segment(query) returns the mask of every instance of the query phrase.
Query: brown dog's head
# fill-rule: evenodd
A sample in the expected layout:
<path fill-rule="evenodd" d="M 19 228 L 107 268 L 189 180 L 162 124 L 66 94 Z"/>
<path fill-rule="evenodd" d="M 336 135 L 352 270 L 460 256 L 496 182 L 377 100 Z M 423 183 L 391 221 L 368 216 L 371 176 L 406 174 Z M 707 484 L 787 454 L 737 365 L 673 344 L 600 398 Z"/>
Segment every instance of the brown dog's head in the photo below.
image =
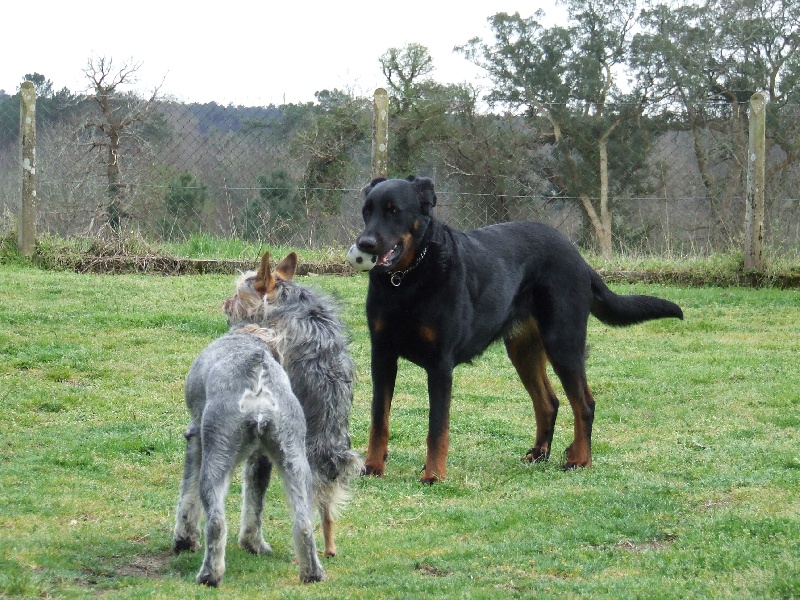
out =
<path fill-rule="evenodd" d="M 223 303 L 223 312 L 227 315 L 229 324 L 245 322 L 261 323 L 264 319 L 266 305 L 274 300 L 276 287 L 280 281 L 291 280 L 296 271 L 298 259 L 296 253 L 292 252 L 272 270 L 268 251 L 262 257 L 258 271 L 249 271 L 242 274 L 236 283 L 236 293 Z"/>
<path fill-rule="evenodd" d="M 365 199 L 362 210 L 365 227 L 355 243 L 360 251 L 377 256 L 373 271 L 384 272 L 406 270 L 414 264 L 423 238 L 432 218 L 431 210 L 436 204 L 436 197 L 432 180 L 428 178 L 418 178 L 412 176 L 406 179 L 374 179 L 364 190 Z"/>

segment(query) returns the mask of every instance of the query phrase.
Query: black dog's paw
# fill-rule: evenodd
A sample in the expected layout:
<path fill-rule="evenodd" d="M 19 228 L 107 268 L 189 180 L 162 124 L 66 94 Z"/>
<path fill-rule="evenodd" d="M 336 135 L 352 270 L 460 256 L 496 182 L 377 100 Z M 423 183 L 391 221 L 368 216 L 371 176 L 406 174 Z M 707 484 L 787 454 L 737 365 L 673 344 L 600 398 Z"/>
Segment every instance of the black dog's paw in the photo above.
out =
<path fill-rule="evenodd" d="M 433 486 L 433 484 L 438 483 L 444 480 L 444 478 L 435 472 L 428 472 L 427 465 L 423 465 L 422 469 L 423 475 L 420 480 L 420 483 Z"/>
<path fill-rule="evenodd" d="M 374 467 L 369 465 L 365 465 L 361 472 L 361 477 L 367 476 L 382 477 L 384 474 L 384 469 L 382 468 Z"/>
<path fill-rule="evenodd" d="M 580 468 L 591 468 L 591 455 L 590 453 L 588 459 L 582 459 L 575 456 L 575 452 L 572 444 L 565 449 L 565 462 L 563 466 L 564 471 L 569 471 L 576 470 Z"/>
<path fill-rule="evenodd" d="M 543 462 L 549 460 L 550 453 L 549 448 L 544 450 L 542 448 L 532 447 L 527 452 L 522 458 L 521 460 L 528 462 L 533 463 Z"/>

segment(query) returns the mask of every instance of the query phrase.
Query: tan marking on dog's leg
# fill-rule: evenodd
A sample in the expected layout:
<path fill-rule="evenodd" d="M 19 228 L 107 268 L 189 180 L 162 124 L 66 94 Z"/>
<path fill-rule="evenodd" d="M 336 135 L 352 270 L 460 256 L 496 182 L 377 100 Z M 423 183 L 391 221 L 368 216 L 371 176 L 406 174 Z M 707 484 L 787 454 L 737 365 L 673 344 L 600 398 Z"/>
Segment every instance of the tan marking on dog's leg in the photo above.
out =
<path fill-rule="evenodd" d="M 445 430 L 435 441 L 428 438 L 427 443 L 428 447 L 425 468 L 421 481 L 423 483 L 433 484 L 446 478 L 446 461 L 449 451 L 449 431 Z"/>
<path fill-rule="evenodd" d="M 365 474 L 379 476 L 383 476 L 386 466 L 388 455 L 389 427 L 389 419 L 392 396 L 391 390 L 385 390 L 383 395 L 384 399 L 383 406 L 382 418 L 378 423 L 373 419 L 370 429 L 368 447 L 365 463 Z"/>
<path fill-rule="evenodd" d="M 430 484 L 446 479 L 446 462 L 449 451 L 449 428 L 450 408 L 452 397 L 452 370 L 446 369 L 428 371 L 428 387 L 430 407 L 429 412 L 429 424 L 427 440 L 427 454 L 424 472 L 421 482 Z"/>
<path fill-rule="evenodd" d="M 566 457 L 565 470 L 583 467 L 590 468 L 592 463 L 591 444 L 592 426 L 593 422 L 595 402 L 588 385 L 584 383 L 578 387 L 565 385 L 565 390 L 572 406 L 574 417 L 574 438 L 572 443 L 566 450 Z"/>
<path fill-rule="evenodd" d="M 335 542 L 334 529 L 334 519 L 328 506 L 324 506 L 320 511 L 325 548 L 324 552 L 324 556 L 329 557 L 335 556 L 337 550 Z"/>

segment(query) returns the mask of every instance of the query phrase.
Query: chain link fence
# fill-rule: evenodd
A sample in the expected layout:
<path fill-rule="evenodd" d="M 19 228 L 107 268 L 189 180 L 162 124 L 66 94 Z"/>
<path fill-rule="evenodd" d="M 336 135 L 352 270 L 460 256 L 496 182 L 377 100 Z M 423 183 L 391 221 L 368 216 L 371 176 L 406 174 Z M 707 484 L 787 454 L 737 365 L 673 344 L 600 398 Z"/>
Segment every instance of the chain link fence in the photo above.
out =
<path fill-rule="evenodd" d="M 37 107 L 37 231 L 65 238 L 138 234 L 149 240 L 182 240 L 194 235 L 230 237 L 305 248 L 349 245 L 360 228 L 360 189 L 371 180 L 372 99 L 326 92 L 314 104 L 249 107 L 183 103 L 159 99 L 119 98 L 114 113 L 104 114 L 93 97 L 40 98 Z M 459 230 L 507 220 L 537 220 L 552 224 L 586 249 L 596 243 L 586 207 L 598 198 L 600 156 L 585 153 L 577 144 L 566 149 L 552 140 L 545 123 L 521 115 L 461 110 L 452 105 L 438 112 L 426 106 L 390 116 L 389 174 L 431 176 L 437 185 L 437 216 Z M 615 249 L 658 255 L 700 255 L 740 248 L 744 215 L 747 136 L 746 121 L 723 107 L 711 107 L 716 117 L 699 129 L 657 118 L 643 119 L 610 141 L 607 158 L 608 200 Z M 767 124 L 766 235 L 772 255 L 796 255 L 800 246 L 800 107 L 789 105 L 770 111 Z M 20 205 L 19 96 L 0 97 L 0 224 L 6 233 L 15 228 Z"/>

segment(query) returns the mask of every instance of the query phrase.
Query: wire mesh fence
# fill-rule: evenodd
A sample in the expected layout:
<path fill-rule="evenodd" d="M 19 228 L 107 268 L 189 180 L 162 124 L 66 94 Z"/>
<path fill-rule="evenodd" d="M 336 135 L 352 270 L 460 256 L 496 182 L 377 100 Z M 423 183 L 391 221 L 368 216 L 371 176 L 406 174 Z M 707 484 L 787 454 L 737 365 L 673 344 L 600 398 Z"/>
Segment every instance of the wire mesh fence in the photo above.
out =
<path fill-rule="evenodd" d="M 40 98 L 37 110 L 37 231 L 65 238 L 137 234 L 153 240 L 179 240 L 198 234 L 256 240 L 272 244 L 313 247 L 349 244 L 360 229 L 360 189 L 371 179 L 372 99 L 328 92 L 307 105 L 224 106 L 122 96 L 107 114 L 92 97 Z M 615 248 L 654 254 L 703 254 L 735 248 L 740 243 L 745 206 L 746 127 L 726 108 L 711 107 L 715 118 L 692 130 L 683 123 L 641 119 L 608 143 L 605 184 L 596 168 L 602 158 L 579 144 L 555 144 L 544 123 L 518 114 L 461 110 L 451 103 L 438 112 L 426 105 L 390 117 L 389 171 L 394 175 L 417 174 L 434 178 L 438 195 L 437 216 L 461 230 L 513 219 L 549 222 L 585 248 L 596 243 L 589 209 L 599 206 L 600 190 L 605 185 Z M 788 105 L 769 114 L 765 225 L 769 249 L 776 254 L 797 253 L 800 242 L 800 107 Z M 19 97 L 0 97 L 0 217 L 5 231 L 15 228 L 20 201 Z"/>

